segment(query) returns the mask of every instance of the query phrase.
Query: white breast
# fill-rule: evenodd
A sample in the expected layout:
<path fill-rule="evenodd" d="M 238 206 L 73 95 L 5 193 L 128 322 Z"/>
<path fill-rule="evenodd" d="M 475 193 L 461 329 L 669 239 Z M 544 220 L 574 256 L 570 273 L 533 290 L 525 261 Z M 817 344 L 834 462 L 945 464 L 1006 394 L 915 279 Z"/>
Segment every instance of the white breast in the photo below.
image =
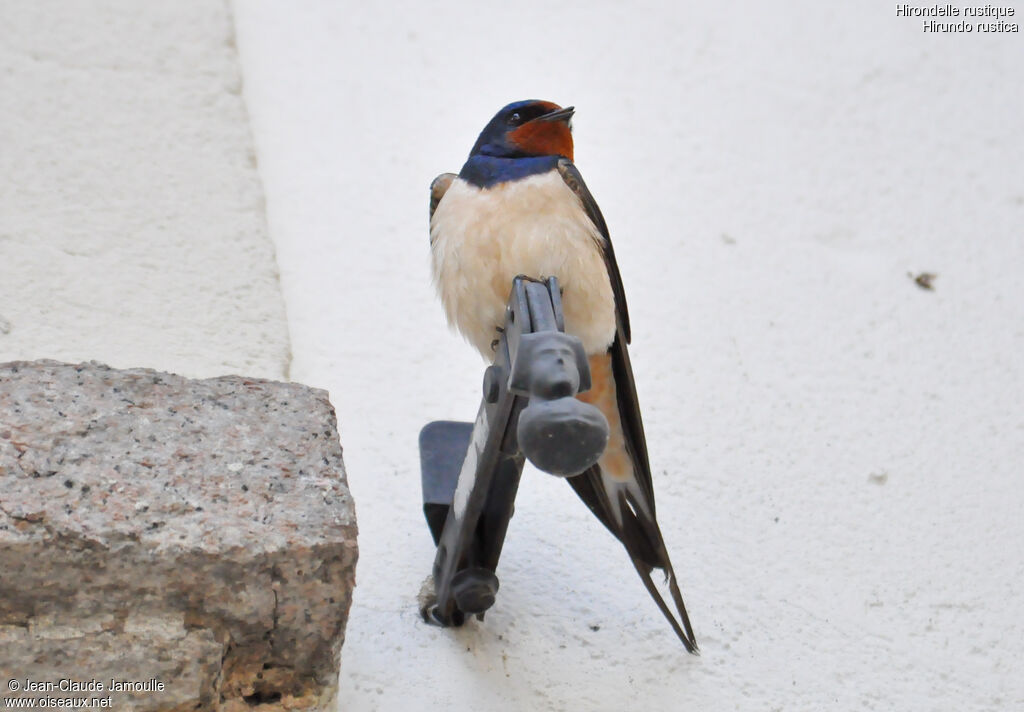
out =
<path fill-rule="evenodd" d="M 454 180 L 436 209 L 431 222 L 433 276 L 449 321 L 490 361 L 493 357 L 491 343 L 497 336 L 496 328 L 504 324 L 504 311 L 514 278 L 521 273 L 534 278 L 557 277 L 562 287 L 566 331 L 580 338 L 588 354 L 604 353 L 613 340 L 616 327 L 614 298 L 601 250 L 604 241 L 575 196 L 555 170 L 482 190 L 458 178 Z"/>

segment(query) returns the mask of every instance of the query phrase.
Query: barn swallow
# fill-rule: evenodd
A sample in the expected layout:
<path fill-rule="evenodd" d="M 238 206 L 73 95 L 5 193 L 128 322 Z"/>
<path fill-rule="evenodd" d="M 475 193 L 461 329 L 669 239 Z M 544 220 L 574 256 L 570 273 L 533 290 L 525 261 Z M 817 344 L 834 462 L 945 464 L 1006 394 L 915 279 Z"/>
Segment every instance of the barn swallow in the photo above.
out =
<path fill-rule="evenodd" d="M 494 357 L 492 344 L 505 319 L 506 299 L 514 278 L 520 274 L 535 278 L 557 277 L 561 286 L 565 332 L 581 339 L 592 374 L 592 388 L 576 397 L 601 409 L 610 426 L 610 439 L 597 464 L 568 481 L 581 499 L 624 546 L 644 584 L 688 651 L 697 653 L 695 639 L 656 517 L 651 472 L 635 385 L 627 349 L 631 336 L 624 290 L 606 223 L 574 162 L 571 123 L 575 108 L 529 99 L 509 104 L 498 112 L 483 129 L 459 174 L 444 173 L 431 184 L 430 229 L 433 275 L 448 321 L 490 362 Z M 653 568 L 663 569 L 678 621 L 651 578 Z"/>

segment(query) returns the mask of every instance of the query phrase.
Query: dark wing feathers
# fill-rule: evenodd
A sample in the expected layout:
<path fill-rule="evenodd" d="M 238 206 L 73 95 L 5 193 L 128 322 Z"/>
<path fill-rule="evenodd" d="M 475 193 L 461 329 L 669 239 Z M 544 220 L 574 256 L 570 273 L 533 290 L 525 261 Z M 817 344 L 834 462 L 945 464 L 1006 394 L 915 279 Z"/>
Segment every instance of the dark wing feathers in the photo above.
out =
<path fill-rule="evenodd" d="M 611 504 L 601 485 L 601 478 L 599 466 L 595 465 L 583 473 L 569 478 L 569 484 L 592 512 L 610 532 L 624 544 L 631 555 L 643 562 L 649 571 L 651 567 L 662 567 L 661 559 L 654 547 L 648 539 L 640 522 L 629 510 L 625 508 L 622 526 L 616 523 L 612 514 Z"/>
<path fill-rule="evenodd" d="M 646 441 L 633 373 L 627 347 L 620 330 L 611 347 L 613 379 L 615 383 L 617 404 L 624 432 L 627 449 L 631 454 L 636 474 L 647 497 L 652 515 L 655 511 L 655 505 L 652 478 Z"/>
<path fill-rule="evenodd" d="M 624 337 L 626 345 L 631 342 L 630 325 L 622 280 L 617 265 L 607 226 L 598 206 L 586 185 L 579 171 L 570 160 L 563 158 L 558 161 L 557 168 L 566 184 L 579 198 L 586 213 L 605 239 L 604 255 L 612 286 L 618 315 L 621 319 L 620 332 Z"/>
<path fill-rule="evenodd" d="M 600 210 L 578 170 L 572 162 L 564 158 L 558 161 L 558 169 L 566 184 L 580 199 L 585 211 L 605 239 L 604 257 L 612 285 L 617 310 L 618 326 L 616 337 L 610 349 L 620 415 L 626 435 L 627 447 L 633 456 L 638 476 L 653 513 L 654 509 L 653 486 L 645 437 L 627 345 L 630 341 L 630 329 L 623 284 L 616 260 L 608 229 Z"/>
<path fill-rule="evenodd" d="M 688 651 L 698 653 L 693 632 L 660 530 L 654 518 L 655 510 L 651 470 L 633 374 L 627 348 L 631 335 L 623 286 L 606 223 L 596 203 L 575 166 L 566 158 L 558 162 L 558 170 L 569 188 L 578 196 L 586 213 L 605 239 L 604 257 L 613 289 L 618 319 L 616 336 L 610 349 L 617 402 L 627 448 L 651 516 L 644 515 L 641 503 L 629 503 L 630 495 L 620 494 L 623 500 L 618 508 L 622 513 L 622 524 L 617 523 L 603 485 L 599 466 L 595 465 L 583 473 L 569 479 L 569 483 L 595 516 L 622 542 L 646 588 Z M 652 580 L 652 568 L 664 569 L 671 597 L 681 620 L 681 626 Z"/>
<path fill-rule="evenodd" d="M 632 370 L 627 350 L 622 337 L 620 324 L 620 330 L 611 347 L 613 375 L 615 382 L 617 404 L 628 451 L 651 513 L 655 514 L 655 504 L 649 459 Z M 612 533 L 623 541 L 632 540 L 636 545 L 626 547 L 651 566 L 662 567 L 661 559 L 647 538 L 635 517 L 629 516 L 624 517 L 621 533 L 612 515 L 611 503 L 607 501 L 602 490 L 599 469 L 596 465 L 585 472 L 569 479 L 569 483 L 588 507 Z"/>
<path fill-rule="evenodd" d="M 431 219 L 440 201 L 449 187 L 453 179 L 458 175 L 454 173 L 443 173 L 435 178 L 432 182 L 430 188 L 430 217 Z"/>
<path fill-rule="evenodd" d="M 620 525 L 615 519 L 611 503 L 604 489 L 599 465 L 594 465 L 582 474 L 569 478 L 570 485 L 587 506 L 609 531 L 621 541 L 647 590 L 687 650 L 695 654 L 699 653 L 692 628 L 663 538 L 656 521 L 652 482 L 648 456 L 632 372 L 620 325 L 619 332 L 611 348 L 613 372 L 616 388 L 617 402 L 627 448 L 634 466 L 634 471 L 641 484 L 651 516 L 644 514 L 641 503 L 630 503 L 631 495 L 621 494 L 623 500 L 618 508 L 623 519 Z M 652 568 L 660 568 L 665 572 L 671 598 L 680 617 L 678 621 L 652 580 Z"/>

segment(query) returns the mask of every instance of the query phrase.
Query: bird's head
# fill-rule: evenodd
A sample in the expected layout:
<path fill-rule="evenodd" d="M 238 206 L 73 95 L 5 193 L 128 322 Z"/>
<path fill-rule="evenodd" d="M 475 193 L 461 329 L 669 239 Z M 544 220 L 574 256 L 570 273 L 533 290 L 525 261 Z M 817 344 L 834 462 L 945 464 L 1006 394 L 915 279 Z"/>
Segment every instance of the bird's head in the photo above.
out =
<path fill-rule="evenodd" d="M 534 100 L 513 102 L 501 109 L 484 128 L 470 154 L 471 157 L 481 155 L 502 158 L 517 158 L 547 156 L 561 156 L 573 160 L 573 144 L 571 130 L 571 120 L 575 107 L 563 108 L 551 102 Z"/>

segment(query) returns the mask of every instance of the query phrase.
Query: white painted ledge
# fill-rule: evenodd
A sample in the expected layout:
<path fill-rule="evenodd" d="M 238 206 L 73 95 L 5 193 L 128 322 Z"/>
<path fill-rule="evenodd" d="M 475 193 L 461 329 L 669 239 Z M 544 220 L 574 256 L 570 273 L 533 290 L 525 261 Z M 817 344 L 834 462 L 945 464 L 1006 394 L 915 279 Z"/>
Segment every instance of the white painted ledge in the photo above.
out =
<path fill-rule="evenodd" d="M 266 234 L 264 204 L 241 87 L 231 17 L 225 4 L 200 0 L 140 4 L 129 0 L 89 2 L 41 1 L 0 3 L 0 245 L 0 362 L 17 359 L 99 360 L 118 367 L 143 366 L 199 377 L 235 373 L 281 379 L 287 375 L 290 345 L 272 246 Z"/>

